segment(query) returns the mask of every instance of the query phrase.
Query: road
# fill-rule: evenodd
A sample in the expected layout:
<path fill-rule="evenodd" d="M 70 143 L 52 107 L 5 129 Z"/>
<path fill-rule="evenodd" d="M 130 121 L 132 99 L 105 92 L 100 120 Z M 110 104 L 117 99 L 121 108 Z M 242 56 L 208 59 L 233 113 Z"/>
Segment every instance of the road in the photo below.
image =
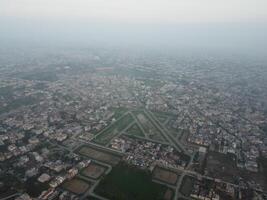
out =
<path fill-rule="evenodd" d="M 170 144 L 174 146 L 177 149 L 175 150 L 181 151 L 186 154 L 190 156 L 190 153 L 185 149 L 183 145 L 170 134 L 168 134 L 168 130 L 163 126 L 161 124 L 154 115 L 154 114 L 147 110 L 144 111 L 146 114 L 154 124 L 160 131 L 164 137 L 168 140 Z"/>

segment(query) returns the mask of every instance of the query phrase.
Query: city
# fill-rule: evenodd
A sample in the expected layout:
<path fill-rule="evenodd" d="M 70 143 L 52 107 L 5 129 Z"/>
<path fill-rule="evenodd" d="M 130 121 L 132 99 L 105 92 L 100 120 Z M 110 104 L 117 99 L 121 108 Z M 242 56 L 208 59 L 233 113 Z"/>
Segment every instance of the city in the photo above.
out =
<path fill-rule="evenodd" d="M 137 199 L 155 199 L 173 200 L 196 199 L 267 199 L 267 100 L 267 75 L 266 60 L 256 62 L 248 58 L 207 56 L 192 57 L 168 55 L 160 52 L 120 52 L 107 49 L 74 50 L 41 51 L 29 52 L 20 57 L 20 51 L 9 52 L 18 59 L 10 59 L 5 53 L 1 54 L 0 77 L 0 199 L 100 199 L 104 200 Z M 142 184 L 147 184 L 144 190 Z M 126 184 L 133 181 L 133 185 Z"/>

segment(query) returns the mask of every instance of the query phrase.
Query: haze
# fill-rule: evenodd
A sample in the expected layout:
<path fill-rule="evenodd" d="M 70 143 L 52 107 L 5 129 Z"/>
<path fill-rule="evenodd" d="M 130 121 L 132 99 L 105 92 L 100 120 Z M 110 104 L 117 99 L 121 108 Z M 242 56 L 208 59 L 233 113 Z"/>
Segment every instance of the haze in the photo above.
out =
<path fill-rule="evenodd" d="M 244 51 L 264 53 L 266 49 L 267 21 L 267 2 L 264 0 L 204 0 L 200 1 L 190 0 L 181 0 L 177 1 L 171 0 L 92 0 L 88 1 L 82 0 L 1 0 L 0 5 L 0 42 L 7 44 L 14 43 L 41 44 L 67 44 L 76 45 L 93 44 L 132 45 L 169 46 L 207 49 L 207 48 L 239 51 L 240 50 Z"/>

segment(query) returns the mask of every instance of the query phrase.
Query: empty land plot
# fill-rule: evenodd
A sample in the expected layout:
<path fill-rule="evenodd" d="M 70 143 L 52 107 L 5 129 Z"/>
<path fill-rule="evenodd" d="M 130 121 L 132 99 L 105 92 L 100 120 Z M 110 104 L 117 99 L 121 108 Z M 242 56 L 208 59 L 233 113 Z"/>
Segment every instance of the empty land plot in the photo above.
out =
<path fill-rule="evenodd" d="M 143 111 L 137 111 L 132 113 L 136 114 L 135 115 L 138 121 L 143 128 L 146 133 L 147 136 L 151 139 L 161 141 L 165 141 L 165 140 L 161 133 L 158 129 L 146 115 Z"/>
<path fill-rule="evenodd" d="M 112 124 L 101 132 L 93 141 L 100 144 L 105 145 L 110 141 L 112 140 L 112 138 L 116 136 L 128 126 L 134 120 L 130 114 L 127 114 L 119 120 Z"/>
<path fill-rule="evenodd" d="M 110 153 L 87 146 L 82 146 L 78 151 L 79 154 L 83 155 L 96 160 L 101 161 L 103 162 L 114 166 L 114 165 L 118 164 L 121 159 L 121 156 Z"/>
<path fill-rule="evenodd" d="M 233 183 L 235 182 L 235 176 L 240 173 L 238 172 L 241 171 L 237 168 L 236 164 L 235 157 L 230 154 L 223 154 L 218 152 L 210 151 L 209 151 L 207 155 L 206 169 L 207 171 L 208 176 L 214 177 L 215 178 L 219 178 L 225 181 Z"/>
<path fill-rule="evenodd" d="M 140 128 L 137 123 L 135 123 L 125 131 L 126 134 L 135 136 L 144 137 L 145 137 L 145 136 Z"/>
<path fill-rule="evenodd" d="M 63 183 L 62 188 L 63 188 L 71 192 L 79 195 L 84 193 L 85 192 L 90 188 L 91 184 L 82 180 L 77 178 L 73 178 L 73 179 L 67 181 Z"/>
<path fill-rule="evenodd" d="M 172 199 L 174 194 L 173 190 L 169 189 L 168 188 L 164 195 L 163 199 L 166 200 L 171 200 Z"/>
<path fill-rule="evenodd" d="M 153 179 L 155 179 L 166 183 L 169 184 L 175 185 L 177 181 L 179 176 L 178 175 L 178 174 L 174 172 L 167 169 L 162 168 L 157 166 L 157 168 L 156 166 L 153 172 Z"/>
<path fill-rule="evenodd" d="M 104 172 L 105 172 L 107 168 L 101 165 L 95 163 L 91 163 L 89 166 L 82 170 L 81 175 L 85 176 L 90 178 L 97 179 L 102 176 Z"/>
<path fill-rule="evenodd" d="M 126 163 L 121 163 L 114 167 L 113 167 L 111 172 L 103 178 L 95 189 L 95 193 L 111 200 L 162 200 L 167 189 L 167 187 L 165 186 L 151 181 L 151 174 L 147 171 L 142 170 L 125 164 Z"/>
<path fill-rule="evenodd" d="M 194 178 L 191 177 L 186 175 L 183 179 L 180 187 L 179 190 L 181 193 L 182 194 L 185 196 L 189 197 L 192 192 L 192 191 L 194 187 Z"/>

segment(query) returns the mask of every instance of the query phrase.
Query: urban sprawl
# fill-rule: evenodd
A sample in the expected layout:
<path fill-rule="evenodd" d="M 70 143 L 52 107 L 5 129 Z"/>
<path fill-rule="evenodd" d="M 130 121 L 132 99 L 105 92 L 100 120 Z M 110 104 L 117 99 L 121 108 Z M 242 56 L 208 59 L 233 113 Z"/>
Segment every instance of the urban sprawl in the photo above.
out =
<path fill-rule="evenodd" d="M 104 49 L 86 49 L 88 50 L 29 51 L 25 53 L 18 51 L 5 51 L 0 56 L 0 199 L 14 199 L 19 200 L 42 199 L 81 199 L 120 200 L 105 188 L 117 168 L 145 174 L 149 177 L 151 187 L 159 187 L 163 195 L 157 199 L 171 200 L 198 199 L 239 199 L 267 199 L 267 73 L 266 62 L 242 57 L 226 56 L 199 56 L 145 52 L 123 51 Z M 114 181 L 114 188 L 118 187 Z"/>

